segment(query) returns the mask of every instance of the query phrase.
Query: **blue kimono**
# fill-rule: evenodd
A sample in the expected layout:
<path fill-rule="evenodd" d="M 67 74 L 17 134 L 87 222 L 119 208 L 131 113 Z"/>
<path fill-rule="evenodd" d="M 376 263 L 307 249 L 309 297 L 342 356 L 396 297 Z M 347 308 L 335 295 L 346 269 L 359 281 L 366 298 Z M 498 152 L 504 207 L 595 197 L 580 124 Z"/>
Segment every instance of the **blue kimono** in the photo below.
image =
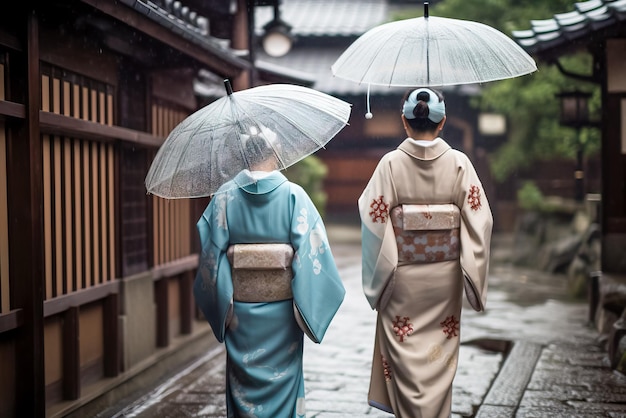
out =
<path fill-rule="evenodd" d="M 322 219 L 306 192 L 277 171 L 251 183 L 250 172 L 243 171 L 214 195 L 198 224 L 202 250 L 198 272 L 194 285 L 194 294 L 197 304 L 210 324 L 218 341 L 225 342 L 227 353 L 227 373 L 226 392 L 228 417 L 305 417 L 302 361 L 304 332 L 317 344 L 322 341 L 327 328 L 343 300 L 345 292 L 330 249 Z M 293 299 L 270 302 L 241 302 L 233 300 L 233 284 L 227 250 L 230 245 L 245 243 L 289 243 L 295 250 L 292 264 L 293 278 L 291 282 Z"/>

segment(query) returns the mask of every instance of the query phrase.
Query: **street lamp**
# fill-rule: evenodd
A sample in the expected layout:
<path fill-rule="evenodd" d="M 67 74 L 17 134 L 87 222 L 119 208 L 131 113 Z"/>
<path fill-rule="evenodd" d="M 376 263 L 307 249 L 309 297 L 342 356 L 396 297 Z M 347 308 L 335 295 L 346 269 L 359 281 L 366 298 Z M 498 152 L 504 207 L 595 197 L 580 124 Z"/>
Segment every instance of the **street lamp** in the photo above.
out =
<path fill-rule="evenodd" d="M 577 151 L 577 160 L 574 174 L 575 182 L 575 197 L 576 201 L 581 202 L 584 197 L 584 186 L 583 155 L 583 148 L 580 137 L 580 131 L 582 127 L 589 125 L 589 118 L 588 101 L 592 94 L 576 90 L 575 91 L 565 92 L 556 95 L 561 100 L 560 107 L 560 121 L 561 125 L 568 126 L 576 129 Z"/>
<path fill-rule="evenodd" d="M 262 38 L 262 45 L 264 50 L 269 56 L 276 57 L 281 57 L 287 54 L 291 49 L 294 39 L 291 33 L 292 27 L 280 18 L 280 1 L 276 0 L 273 5 L 274 11 L 274 18 L 263 27 L 264 31 L 264 34 Z"/>

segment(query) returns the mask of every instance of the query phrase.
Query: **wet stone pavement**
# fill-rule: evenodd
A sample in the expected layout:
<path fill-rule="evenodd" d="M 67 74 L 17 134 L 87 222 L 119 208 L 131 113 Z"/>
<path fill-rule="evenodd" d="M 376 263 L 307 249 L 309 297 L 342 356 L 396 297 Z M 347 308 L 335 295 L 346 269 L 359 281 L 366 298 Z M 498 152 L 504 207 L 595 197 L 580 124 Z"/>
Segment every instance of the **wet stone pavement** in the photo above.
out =
<path fill-rule="evenodd" d="M 504 417 L 626 417 L 626 378 L 607 367 L 604 350 L 594 329 L 587 326 L 587 303 L 568 300 L 565 278 L 534 271 L 514 268 L 506 262 L 506 256 L 498 253 L 503 244 L 496 241 L 494 245 L 494 262 L 491 269 L 486 313 L 476 313 L 466 306 L 462 314 L 461 343 L 458 369 L 453 388 L 453 417 L 499 418 Z M 334 231 L 329 228 L 330 240 L 346 290 L 346 298 L 327 332 L 324 341 L 318 345 L 306 340 L 304 366 L 307 418 L 367 417 L 382 418 L 393 416 L 367 405 L 367 396 L 376 313 L 369 308 L 360 288 L 360 249 L 355 231 Z M 139 398 L 99 417 L 226 417 L 224 393 L 225 352 L 222 346 L 207 338 L 207 354 Z"/>

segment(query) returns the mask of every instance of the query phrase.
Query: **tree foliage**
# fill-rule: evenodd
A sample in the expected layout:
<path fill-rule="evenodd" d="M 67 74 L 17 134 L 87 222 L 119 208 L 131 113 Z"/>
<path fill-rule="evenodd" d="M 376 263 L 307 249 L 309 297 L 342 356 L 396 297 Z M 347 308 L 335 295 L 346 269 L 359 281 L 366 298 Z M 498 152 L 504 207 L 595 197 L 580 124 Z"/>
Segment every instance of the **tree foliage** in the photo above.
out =
<path fill-rule="evenodd" d="M 574 129 L 561 126 L 559 122 L 560 101 L 556 94 L 565 91 L 579 90 L 593 93 L 589 104 L 591 113 L 597 117 L 601 104 L 600 90 L 597 85 L 564 76 L 555 65 L 539 61 L 537 72 L 529 75 L 485 84 L 481 95 L 474 98 L 472 103 L 477 109 L 505 114 L 508 122 L 508 139 L 491 157 L 494 178 L 503 181 L 516 170 L 530 165 L 533 161 L 558 157 L 574 158 L 579 142 L 587 154 L 595 154 L 599 150 L 600 137 L 597 129 L 585 128 L 579 133 Z M 510 36 L 513 30 L 522 30 L 530 28 L 530 20 L 549 19 L 555 14 L 574 10 L 575 1 L 565 0 L 443 0 L 430 9 L 430 15 L 476 21 L 493 27 Z M 593 60 L 589 53 L 581 52 L 574 55 L 561 57 L 559 60 L 564 68 L 573 73 L 591 75 Z M 424 15 L 422 8 L 396 16 L 397 20 Z"/>

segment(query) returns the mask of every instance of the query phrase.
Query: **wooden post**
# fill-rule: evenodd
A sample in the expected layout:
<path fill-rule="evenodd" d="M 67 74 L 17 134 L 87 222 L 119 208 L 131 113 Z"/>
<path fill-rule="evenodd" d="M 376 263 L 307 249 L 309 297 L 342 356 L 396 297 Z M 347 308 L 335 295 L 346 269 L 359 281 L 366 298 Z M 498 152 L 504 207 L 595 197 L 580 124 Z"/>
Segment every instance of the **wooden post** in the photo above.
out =
<path fill-rule="evenodd" d="M 119 324 L 119 294 L 113 293 L 104 298 L 103 309 L 104 359 L 104 377 L 114 377 L 119 374 L 121 357 L 120 354 L 122 348 L 120 344 L 119 331 L 118 322 Z"/>
<path fill-rule="evenodd" d="M 156 345 L 160 348 L 169 346 L 169 311 L 168 288 L 168 277 L 164 277 L 155 282 L 155 289 L 157 329 L 157 338 Z"/>
<path fill-rule="evenodd" d="M 193 297 L 193 283 L 194 279 L 192 271 L 187 271 L 182 274 L 180 280 L 180 294 L 181 334 L 191 334 L 193 329 L 193 323 L 195 308 Z"/>
<path fill-rule="evenodd" d="M 62 350 L 63 366 L 63 399 L 68 400 L 77 400 L 80 396 L 80 368 L 79 309 L 78 307 L 72 307 L 63 313 L 63 346 Z"/>
<path fill-rule="evenodd" d="M 37 12 L 24 7 L 22 16 L 25 20 L 27 29 L 23 39 L 26 50 L 19 55 L 20 59 L 13 61 L 9 100 L 24 101 L 26 106 L 26 119 L 18 125 L 10 126 L 8 130 L 7 153 L 8 175 L 11 179 L 8 184 L 8 194 L 10 198 L 8 205 L 10 246 L 10 272 L 12 308 L 21 309 L 23 322 L 16 332 L 16 414 L 21 417 L 45 417 L 45 398 L 43 312 L 44 286 L 43 278 L 42 195 L 42 157 L 39 125 L 40 97 L 39 32 Z M 18 20 L 19 13 L 15 15 Z"/>

